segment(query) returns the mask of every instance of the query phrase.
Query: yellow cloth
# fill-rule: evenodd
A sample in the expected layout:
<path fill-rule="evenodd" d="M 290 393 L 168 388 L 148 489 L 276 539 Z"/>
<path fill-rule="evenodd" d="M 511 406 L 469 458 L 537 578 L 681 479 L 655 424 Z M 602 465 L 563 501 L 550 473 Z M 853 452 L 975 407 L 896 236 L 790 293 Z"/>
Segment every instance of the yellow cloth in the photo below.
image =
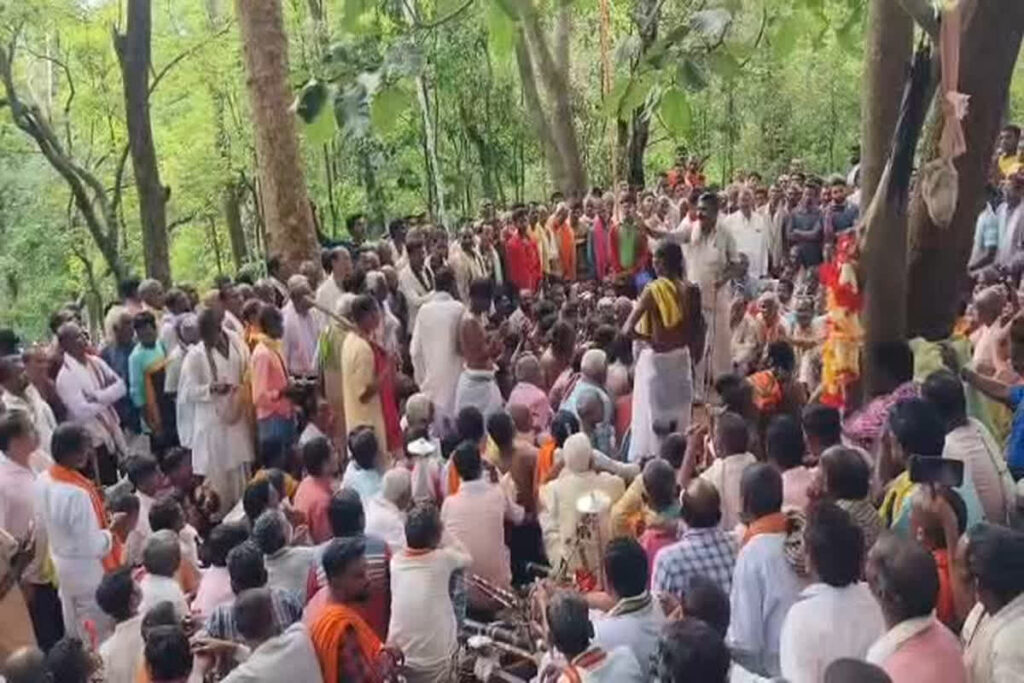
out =
<path fill-rule="evenodd" d="M 879 512 L 883 518 L 887 526 L 891 526 L 902 508 L 906 497 L 911 491 L 915 485 L 910 481 L 909 472 L 905 471 L 896 477 L 892 482 L 886 492 L 881 506 Z"/>
<path fill-rule="evenodd" d="M 1021 158 L 1016 154 L 1010 154 L 1008 155 L 1001 155 L 998 160 L 998 165 L 1000 173 L 1004 178 L 1019 171 L 1022 165 Z"/>
<path fill-rule="evenodd" d="M 682 318 L 682 310 L 680 306 L 676 287 L 674 282 L 667 278 L 659 277 L 647 285 L 659 314 L 663 328 L 672 328 L 679 324 Z M 637 333 L 643 336 L 650 336 L 653 331 L 652 313 L 646 311 L 637 323 L 635 329 Z"/>

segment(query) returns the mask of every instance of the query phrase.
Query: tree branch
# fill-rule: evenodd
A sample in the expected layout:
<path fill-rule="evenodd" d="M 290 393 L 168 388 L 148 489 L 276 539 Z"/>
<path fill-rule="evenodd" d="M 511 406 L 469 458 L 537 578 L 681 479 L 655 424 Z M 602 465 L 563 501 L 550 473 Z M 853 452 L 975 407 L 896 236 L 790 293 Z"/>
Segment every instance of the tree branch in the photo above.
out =
<path fill-rule="evenodd" d="M 425 23 L 421 23 L 418 19 L 413 22 L 413 28 L 419 30 L 430 30 L 441 26 L 457 18 L 470 8 L 474 4 L 476 0 L 466 0 L 463 4 L 456 8 L 448 14 L 431 22 Z"/>
<path fill-rule="evenodd" d="M 196 43 L 179 54 L 164 66 L 160 71 L 155 73 L 148 90 L 149 96 L 153 93 L 159 84 L 171 69 L 187 58 L 198 52 L 210 43 L 227 34 L 231 27 L 230 23 L 207 38 Z"/>

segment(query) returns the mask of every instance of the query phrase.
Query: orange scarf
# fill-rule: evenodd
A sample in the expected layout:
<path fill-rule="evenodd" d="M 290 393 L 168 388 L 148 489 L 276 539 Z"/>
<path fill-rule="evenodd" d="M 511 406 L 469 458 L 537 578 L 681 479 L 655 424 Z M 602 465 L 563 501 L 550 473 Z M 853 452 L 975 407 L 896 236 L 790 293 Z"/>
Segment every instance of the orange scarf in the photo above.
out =
<path fill-rule="evenodd" d="M 562 269 L 562 275 L 565 280 L 573 282 L 576 278 L 576 265 L 575 236 L 568 219 L 560 226 L 558 235 L 559 241 L 559 253 Z"/>
<path fill-rule="evenodd" d="M 78 472 L 55 463 L 49 470 L 50 477 L 55 481 L 79 487 L 88 494 L 100 529 L 107 529 L 107 517 L 103 500 L 96 486 L 88 479 Z M 112 546 L 110 552 L 101 560 L 105 572 L 113 571 L 121 566 L 123 549 L 121 540 L 112 534 Z"/>
<path fill-rule="evenodd" d="M 325 681 L 339 681 L 338 656 L 343 640 L 350 628 L 354 631 L 363 656 L 372 669 L 383 646 L 380 640 L 374 632 L 355 611 L 341 604 L 332 603 L 326 606 L 312 626 L 310 635 L 319 660 Z"/>
<path fill-rule="evenodd" d="M 772 370 L 764 370 L 750 375 L 748 379 L 752 386 L 754 394 L 753 398 L 755 406 L 761 413 L 775 411 L 782 403 L 783 398 L 782 387 Z"/>
<path fill-rule="evenodd" d="M 537 457 L 535 469 L 534 494 L 535 498 L 539 493 L 539 489 L 547 480 L 550 472 L 554 466 L 555 453 L 557 446 L 555 439 L 549 437 L 540 448 Z"/>
<path fill-rule="evenodd" d="M 776 512 L 758 519 L 748 526 L 744 534 L 742 541 L 741 546 L 745 545 L 757 535 L 787 532 L 787 521 L 783 512 Z"/>

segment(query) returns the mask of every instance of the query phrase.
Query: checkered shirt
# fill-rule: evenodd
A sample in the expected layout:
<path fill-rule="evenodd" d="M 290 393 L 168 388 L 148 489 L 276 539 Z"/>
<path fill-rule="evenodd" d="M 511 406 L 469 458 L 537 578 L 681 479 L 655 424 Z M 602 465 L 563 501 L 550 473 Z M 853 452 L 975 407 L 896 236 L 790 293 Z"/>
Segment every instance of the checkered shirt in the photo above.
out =
<path fill-rule="evenodd" d="M 678 542 L 659 551 L 655 559 L 652 586 L 653 592 L 665 592 L 681 598 L 693 576 L 701 575 L 714 581 L 722 588 L 726 595 L 730 594 L 733 571 L 736 562 L 737 548 L 733 538 L 716 526 L 711 528 L 691 528 L 686 530 Z"/>

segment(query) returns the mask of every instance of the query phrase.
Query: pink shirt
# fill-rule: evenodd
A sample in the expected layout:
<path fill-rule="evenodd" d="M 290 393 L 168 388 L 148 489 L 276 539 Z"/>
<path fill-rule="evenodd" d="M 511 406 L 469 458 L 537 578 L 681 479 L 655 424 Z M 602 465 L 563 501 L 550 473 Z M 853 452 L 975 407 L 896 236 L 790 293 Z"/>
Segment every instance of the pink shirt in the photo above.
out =
<path fill-rule="evenodd" d="M 783 490 L 783 507 L 804 510 L 808 504 L 808 489 L 814 478 L 812 469 L 803 466 L 799 466 L 782 472 Z"/>
<path fill-rule="evenodd" d="M 923 681 L 930 683 L 967 683 L 968 679 L 958 639 L 945 627 L 932 618 L 926 628 L 913 633 L 918 627 L 907 628 L 908 622 L 917 622 L 913 619 L 898 625 L 873 646 L 868 658 L 886 640 L 887 650 L 895 649 L 879 663 L 894 683 L 917 683 Z"/>
<path fill-rule="evenodd" d="M 328 508 L 332 494 L 330 483 L 321 478 L 306 476 L 301 481 L 296 491 L 293 502 L 293 507 L 306 515 L 312 539 L 315 544 L 320 544 L 332 538 L 333 535 L 328 518 Z"/>
<path fill-rule="evenodd" d="M 522 521 L 523 509 L 509 500 L 504 490 L 500 486 L 482 478 L 472 481 L 462 482 L 457 493 L 445 499 L 440 513 L 445 530 L 464 546 L 472 558 L 470 571 L 501 587 L 507 588 L 511 586 L 511 575 L 509 551 L 504 541 L 504 521 L 506 517 L 515 522 Z"/>
<path fill-rule="evenodd" d="M 191 605 L 191 611 L 205 617 L 210 615 L 217 606 L 233 603 L 234 596 L 231 586 L 230 576 L 227 567 L 209 566 L 203 573 L 194 599 Z"/>
<path fill-rule="evenodd" d="M 288 376 L 285 370 L 282 357 L 263 343 L 259 343 L 253 351 L 251 359 L 253 401 L 255 406 L 257 419 L 276 417 L 292 418 L 294 410 L 291 400 L 281 394 L 288 384 Z"/>
<path fill-rule="evenodd" d="M 518 382 L 509 395 L 507 405 L 524 405 L 529 409 L 533 428 L 537 434 L 545 433 L 549 428 L 553 413 L 550 402 L 545 392 L 535 385 L 523 382 Z"/>

